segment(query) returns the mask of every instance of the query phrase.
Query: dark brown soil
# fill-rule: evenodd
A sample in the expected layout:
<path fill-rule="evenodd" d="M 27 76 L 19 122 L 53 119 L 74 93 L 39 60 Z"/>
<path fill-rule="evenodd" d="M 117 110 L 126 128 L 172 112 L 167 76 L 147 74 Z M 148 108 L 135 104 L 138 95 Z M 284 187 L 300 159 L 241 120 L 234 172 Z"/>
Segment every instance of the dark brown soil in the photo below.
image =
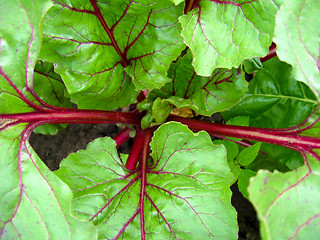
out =
<path fill-rule="evenodd" d="M 40 157 L 48 167 L 52 170 L 57 170 L 61 161 L 65 158 L 71 153 L 75 152 L 81 149 L 86 149 L 88 143 L 99 137 L 103 137 L 108 136 L 113 137 L 121 130 L 116 125 L 108 124 L 69 124 L 65 130 L 61 131 L 56 135 L 50 136 L 52 135 L 33 134 L 31 135 L 30 142 L 33 147 Z M 119 151 L 127 153 L 130 151 L 128 145 L 133 141 L 130 139 L 127 144 L 125 144 L 119 148 Z"/>
<path fill-rule="evenodd" d="M 61 161 L 71 153 L 75 152 L 81 149 L 85 149 L 88 143 L 99 137 L 103 137 L 107 136 L 114 137 L 120 130 L 116 125 L 98 124 L 100 125 L 82 124 L 77 124 L 73 125 L 69 125 L 65 130 L 61 131 L 56 135 L 52 136 L 37 134 L 33 133 L 30 139 L 31 144 L 40 157 L 51 170 L 57 170 Z M 237 188 L 236 183 L 230 188 L 233 191 L 232 202 L 238 213 L 239 235 L 239 240 L 256 240 L 260 239 L 259 226 L 256 216 L 256 213 L 249 201 L 243 197 Z M 129 153 L 132 143 L 132 139 L 131 139 L 119 149 L 119 152 Z"/>

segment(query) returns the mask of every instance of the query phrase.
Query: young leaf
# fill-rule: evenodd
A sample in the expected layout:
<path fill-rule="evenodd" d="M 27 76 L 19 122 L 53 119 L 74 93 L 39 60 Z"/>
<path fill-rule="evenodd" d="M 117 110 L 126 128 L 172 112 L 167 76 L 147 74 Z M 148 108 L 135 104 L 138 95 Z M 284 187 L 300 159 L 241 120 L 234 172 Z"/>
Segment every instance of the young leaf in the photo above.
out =
<path fill-rule="evenodd" d="M 277 169 L 278 171 L 285 172 L 296 169 L 296 168 L 301 167 L 304 163 L 303 158 L 300 153 L 292 149 L 287 148 L 277 145 L 270 144 L 266 143 L 262 143 L 260 149 L 263 153 L 259 154 L 254 162 L 250 165 L 250 169 L 258 170 L 259 169 L 266 169 L 270 171 Z"/>
<path fill-rule="evenodd" d="M 261 143 L 257 143 L 249 147 L 245 148 L 239 153 L 239 146 L 234 142 L 229 141 L 225 140 L 216 140 L 213 144 L 222 144 L 226 147 L 227 151 L 227 157 L 229 166 L 231 170 L 235 177 L 234 182 L 238 181 L 237 182 L 239 190 L 244 197 L 248 199 L 248 195 L 247 188 L 249 184 L 249 180 L 252 176 L 256 175 L 256 172 L 249 169 L 245 169 L 242 167 L 248 165 L 254 161 L 258 153 Z"/>
<path fill-rule="evenodd" d="M 240 102 L 228 111 L 223 112 L 223 116 L 227 119 L 237 116 L 250 116 L 250 126 L 259 127 L 280 128 L 293 126 L 299 124 L 309 116 L 318 104 L 315 97 L 311 90 L 304 84 L 295 80 L 291 75 L 292 67 L 285 63 L 280 61 L 276 58 L 273 58 L 263 63 L 263 68 L 257 72 L 254 78 L 250 82 L 249 87 L 249 91 Z"/>
<path fill-rule="evenodd" d="M 246 166 L 253 162 L 257 155 L 259 151 L 261 144 L 261 142 L 258 142 L 253 145 L 242 150 L 237 157 L 236 161 L 242 166 Z"/>
<path fill-rule="evenodd" d="M 320 21 L 318 14 L 320 7 L 320 2 L 316 0 L 299 0 L 295 1 L 285 1 L 278 14 L 276 20 L 275 36 L 274 40 L 277 45 L 277 54 L 281 60 L 288 62 L 293 66 L 293 75 L 296 79 L 305 83 L 309 86 L 316 96 L 319 101 L 320 97 L 320 64 L 319 66 L 320 54 L 319 50 L 320 42 L 320 31 L 319 27 Z"/>
<path fill-rule="evenodd" d="M 152 122 L 150 126 L 158 125 L 164 122 L 170 113 L 173 107 L 166 100 L 166 99 L 157 98 L 153 103 L 152 106 L 152 116 L 154 120 L 154 122 Z"/>
<path fill-rule="evenodd" d="M 96 229 L 89 223 L 76 218 L 71 213 L 71 207 L 72 193 L 68 186 L 57 178 L 44 164 L 32 149 L 29 144 L 25 139 L 29 132 L 25 130 L 25 126 L 21 124 L 0 130 L 0 180 L 2 184 L 0 191 L 0 239 L 92 239 L 96 237 Z"/>
<path fill-rule="evenodd" d="M 238 186 L 239 190 L 246 199 L 248 199 L 248 194 L 249 196 L 247 189 L 249 185 L 250 178 L 251 178 L 257 174 L 256 172 L 248 169 L 240 169 L 240 171 L 238 179 Z"/>
<path fill-rule="evenodd" d="M 160 97 L 166 100 L 171 104 L 179 108 L 188 107 L 192 109 L 198 113 L 206 116 L 210 116 L 214 113 L 228 109 L 239 101 L 239 100 L 247 90 L 247 83 L 244 78 L 244 74 L 235 69 L 230 70 L 224 69 L 216 69 L 211 77 L 202 77 L 197 75 L 191 65 L 192 57 L 190 50 L 185 56 L 179 58 L 177 62 L 172 64 L 169 71 L 169 75 L 173 80 L 162 88 L 151 92 L 148 97 L 150 100 Z"/>
<path fill-rule="evenodd" d="M 241 65 L 243 70 L 247 73 L 250 74 L 252 74 L 256 72 L 262 68 L 262 64 L 259 58 L 250 58 L 252 59 L 247 59 L 243 61 Z"/>
<path fill-rule="evenodd" d="M 74 190 L 73 208 L 77 215 L 91 220 L 99 229 L 99 238 L 109 239 L 118 237 L 127 238 L 141 238 L 144 233 L 149 238 L 164 238 L 183 239 L 192 238 L 196 236 L 200 239 L 235 239 L 237 235 L 236 213 L 230 204 L 231 193 L 229 187 L 233 179 L 226 160 L 226 152 L 224 146 L 214 146 L 208 134 L 204 132 L 194 134 L 186 127 L 178 123 L 168 123 L 162 125 L 155 133 L 151 144 L 152 156 L 154 164 L 143 169 L 141 164 L 136 171 L 129 173 L 124 167 L 117 154 L 114 141 L 109 138 L 98 139 L 88 145 L 87 149 L 71 155 L 63 161 L 61 167 L 56 173 L 64 181 Z M 146 182 L 142 181 L 143 172 L 146 172 Z M 146 192 L 141 195 L 141 188 Z"/>
<path fill-rule="evenodd" d="M 275 22 L 274 18 L 278 8 L 275 2 L 271 0 L 239 1 L 201 0 L 199 6 L 187 14 L 179 18 L 183 28 L 182 33 L 185 42 L 192 51 L 194 56 L 193 65 L 198 75 L 210 76 L 215 68 L 227 68 L 238 67 L 241 62 L 245 59 L 267 55 L 272 40 Z"/>
<path fill-rule="evenodd" d="M 56 1 L 54 7 L 47 13 L 44 31 L 44 49 L 40 55 L 43 60 L 54 62 L 57 64 L 56 70 L 62 77 L 71 96 L 72 100 L 83 108 L 113 109 L 118 107 L 122 107 L 134 102 L 138 92 L 136 92 L 128 73 L 132 78 L 137 90 L 159 88 L 171 80 L 167 76 L 167 70 L 172 60 L 176 59 L 183 49 L 185 47 L 180 36 L 180 27 L 177 19 L 182 13 L 182 6 L 175 6 L 167 1 L 157 1 L 145 0 L 133 1 L 123 0 L 104 3 L 91 0 L 91 5 L 86 1 L 72 1 L 67 4 Z"/>
<path fill-rule="evenodd" d="M 256 177 L 252 178 L 249 188 L 249 198 L 255 207 L 257 211 L 260 222 L 260 226 L 262 239 L 317 239 L 320 231 L 319 219 L 320 215 L 320 180 L 319 176 L 320 172 L 320 165 L 319 160 L 309 156 L 307 164 L 294 171 L 286 173 L 281 173 L 276 171 L 272 173 L 265 170 L 260 170 Z"/>

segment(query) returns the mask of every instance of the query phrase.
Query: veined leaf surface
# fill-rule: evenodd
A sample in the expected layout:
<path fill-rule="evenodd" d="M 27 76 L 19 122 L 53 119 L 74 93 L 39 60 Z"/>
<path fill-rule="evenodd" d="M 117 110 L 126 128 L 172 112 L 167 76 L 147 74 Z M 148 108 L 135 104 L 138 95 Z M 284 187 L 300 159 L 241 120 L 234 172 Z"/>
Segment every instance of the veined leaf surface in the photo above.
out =
<path fill-rule="evenodd" d="M 294 171 L 282 173 L 276 171 L 272 173 L 265 170 L 260 170 L 256 177 L 252 178 L 249 187 L 249 198 L 255 207 L 257 211 L 260 222 L 260 226 L 262 239 L 316 239 L 320 230 L 320 208 L 319 204 L 320 198 L 320 165 L 319 160 L 309 155 L 308 158 L 308 164 Z"/>
<path fill-rule="evenodd" d="M 298 0 L 296 1 L 285 1 L 276 18 L 275 41 L 277 45 L 277 53 L 280 59 L 287 62 L 293 66 L 293 75 L 296 79 L 305 83 L 309 86 L 316 96 L 319 102 L 320 96 L 320 31 L 319 27 L 320 21 L 318 14 L 320 7 L 320 2 L 316 0 Z"/>
<path fill-rule="evenodd" d="M 175 6 L 167 1 L 141 0 L 137 1 L 127 0 L 102 2 L 93 0 L 91 2 L 85 1 L 71 1 L 67 3 L 63 1 L 55 1 L 54 7 L 49 11 L 46 17 L 44 32 L 44 49 L 41 55 L 42 60 L 56 62 L 56 70 L 62 77 L 73 101 L 83 108 L 115 109 L 119 107 L 123 107 L 134 102 L 139 90 L 159 88 L 171 80 L 167 76 L 167 70 L 172 60 L 176 59 L 184 47 L 180 32 L 180 25 L 177 18 L 182 14 L 182 6 Z"/>
<path fill-rule="evenodd" d="M 271 45 L 275 23 L 274 17 L 278 9 L 278 4 L 271 0 L 233 1 L 207 0 L 201 0 L 198 6 L 191 11 L 186 15 L 179 17 L 183 28 L 182 35 L 186 44 L 191 49 L 194 56 L 193 65 L 198 75 L 210 76 L 215 68 L 225 68 L 230 69 L 233 67 L 238 67 L 243 60 L 254 57 L 261 57 L 267 54 L 269 46 Z"/>
<path fill-rule="evenodd" d="M 236 214 L 230 203 L 231 193 L 229 187 L 233 180 L 233 176 L 226 160 L 226 151 L 222 145 L 218 146 L 213 145 L 208 134 L 204 132 L 194 134 L 184 125 L 177 123 L 168 123 L 163 125 L 155 132 L 151 145 L 153 164 L 146 167 L 146 183 L 141 180 L 142 167 L 131 173 L 126 170 L 117 154 L 114 141 L 109 138 L 101 138 L 88 145 L 87 149 L 71 155 L 63 161 L 61 168 L 55 173 L 72 188 L 75 194 L 73 209 L 77 215 L 91 220 L 99 229 L 99 239 L 111 239 L 119 237 L 129 239 L 140 239 L 143 234 L 148 238 L 179 239 L 197 238 L 202 239 L 236 239 L 237 233 Z M 141 196 L 141 188 L 145 189 L 145 196 Z"/>

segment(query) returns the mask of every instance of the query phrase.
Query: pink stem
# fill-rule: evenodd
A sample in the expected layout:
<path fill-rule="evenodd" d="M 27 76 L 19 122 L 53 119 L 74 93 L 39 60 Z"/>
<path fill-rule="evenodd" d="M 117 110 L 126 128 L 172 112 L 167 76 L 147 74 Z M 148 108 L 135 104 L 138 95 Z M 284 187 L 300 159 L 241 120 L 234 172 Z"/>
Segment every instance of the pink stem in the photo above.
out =
<path fill-rule="evenodd" d="M 140 117 L 137 113 L 129 112 L 116 112 L 110 111 L 88 110 L 69 109 L 61 111 L 39 112 L 34 112 L 14 114 L 1 114 L 0 117 L 1 128 L 8 126 L 10 124 L 38 122 L 42 122 L 43 124 L 52 123 L 89 123 L 93 124 L 98 123 L 120 123 L 136 125 L 140 125 Z"/>
<path fill-rule="evenodd" d="M 147 174 L 147 170 L 149 151 L 149 145 L 152 135 L 153 132 L 151 128 L 148 128 L 144 130 L 144 140 L 141 153 L 142 152 L 140 172 L 141 180 L 140 196 L 139 205 L 140 213 L 141 233 L 141 240 L 145 240 L 145 229 L 144 208 L 144 199 L 146 194 Z"/>
<path fill-rule="evenodd" d="M 93 5 L 94 11 L 94 12 L 96 16 L 100 22 L 102 26 L 108 35 L 110 39 L 113 46 L 120 57 L 121 59 L 121 61 L 124 67 L 126 67 L 128 66 L 128 62 L 126 58 L 124 58 L 124 56 L 119 47 L 113 33 L 107 25 L 105 20 L 97 4 L 97 1 L 95 0 L 90 0 L 92 7 Z"/>
<path fill-rule="evenodd" d="M 130 137 L 129 133 L 130 135 L 131 128 L 127 127 L 125 128 L 114 137 L 113 140 L 115 140 L 117 146 L 115 147 L 119 148 L 124 142 L 126 142 Z"/>
<path fill-rule="evenodd" d="M 251 141 L 258 141 L 285 146 L 286 147 L 296 149 L 303 147 L 314 149 L 320 149 L 320 139 L 306 136 L 301 136 L 297 134 L 292 133 L 288 133 L 284 131 L 280 133 L 280 129 L 278 130 L 263 128 L 245 127 L 241 126 L 227 125 L 196 120 L 184 118 L 176 116 L 170 115 L 167 120 L 170 121 L 176 121 L 186 125 L 190 128 L 196 130 L 204 130 L 214 135 L 221 135 L 223 136 L 239 138 Z"/>
<path fill-rule="evenodd" d="M 200 1 L 201 0 L 185 0 L 184 14 L 186 14 L 191 11 L 191 10 L 197 6 Z"/>
<path fill-rule="evenodd" d="M 276 44 L 273 43 L 270 47 L 269 49 L 269 53 L 264 57 L 260 58 L 260 61 L 263 62 L 264 62 L 276 56 L 277 55 L 276 50 Z"/>
<path fill-rule="evenodd" d="M 126 168 L 128 168 L 130 170 L 134 170 L 136 167 L 136 165 L 140 155 L 140 153 L 142 149 L 144 141 L 144 131 L 139 127 L 137 127 L 136 130 L 136 135 L 134 139 L 133 145 L 130 152 L 128 159 L 126 163 Z"/>

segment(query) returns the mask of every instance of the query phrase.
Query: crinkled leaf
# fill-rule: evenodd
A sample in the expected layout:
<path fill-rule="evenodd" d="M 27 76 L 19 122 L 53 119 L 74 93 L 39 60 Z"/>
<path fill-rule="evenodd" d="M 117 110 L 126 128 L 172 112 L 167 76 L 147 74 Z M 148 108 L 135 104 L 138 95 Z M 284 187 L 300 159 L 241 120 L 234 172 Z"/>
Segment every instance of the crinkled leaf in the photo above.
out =
<path fill-rule="evenodd" d="M 263 239 L 317 239 L 320 231 L 320 207 L 319 203 L 320 199 L 320 165 L 319 160 L 308 156 L 308 162 L 310 169 L 305 165 L 294 171 L 286 173 L 281 173 L 276 171 L 272 173 L 268 171 L 264 170 L 259 171 L 256 177 L 252 178 L 249 188 L 249 198 L 257 211 L 260 222 L 261 235 Z"/>
<path fill-rule="evenodd" d="M 62 77 L 73 101 L 83 108 L 93 107 L 103 109 L 110 109 L 125 106 L 130 103 L 135 102 L 137 94 L 128 73 L 132 78 L 137 90 L 158 88 L 171 81 L 167 76 L 167 70 L 172 60 L 176 59 L 184 47 L 180 33 L 178 18 L 182 13 L 182 6 L 175 6 L 167 1 L 157 1 L 145 0 L 133 1 L 125 0 L 117 1 L 97 2 L 93 0 L 91 5 L 88 1 L 72 1 L 68 3 L 56 1 L 54 7 L 47 13 L 44 32 L 44 49 L 41 54 L 42 59 L 56 63 L 56 70 Z"/>
<path fill-rule="evenodd" d="M 277 5 L 273 0 L 234 1 L 202 0 L 197 7 L 179 19 L 183 27 L 182 34 L 185 42 L 192 51 L 194 56 L 193 65 L 197 73 L 204 76 L 210 76 L 215 68 L 227 68 L 238 67 L 241 62 L 245 59 L 262 56 L 266 55 L 271 44 L 274 30 L 275 15 L 278 9 Z"/>
<path fill-rule="evenodd" d="M 249 88 L 249 92 L 245 94 L 243 99 L 229 111 L 224 112 L 223 115 L 226 119 L 237 116 L 250 116 L 250 126 L 274 128 L 280 128 L 293 126 L 299 124 L 307 118 L 318 104 L 315 97 L 311 90 L 304 84 L 295 80 L 291 74 L 292 69 L 290 65 L 280 61 L 276 57 L 263 63 L 263 68 L 257 72 L 253 80 L 250 81 Z"/>
<path fill-rule="evenodd" d="M 146 170 L 146 184 L 141 183 L 141 169 L 131 174 L 126 170 L 118 156 L 115 142 L 109 138 L 100 138 L 89 144 L 87 148 L 71 155 L 63 161 L 61 167 L 56 173 L 60 178 L 67 182 L 75 194 L 72 206 L 77 215 L 91 220 L 99 229 L 99 238 L 112 239 L 116 237 L 137 239 L 141 239 L 141 229 L 143 225 L 147 238 L 168 239 L 188 239 L 196 236 L 200 239 L 236 239 L 237 235 L 236 213 L 230 204 L 231 193 L 229 188 L 233 178 L 226 160 L 226 152 L 224 147 L 213 145 L 208 134 L 204 132 L 192 133 L 187 127 L 177 123 L 168 123 L 163 125 L 155 132 L 151 145 L 154 166 L 148 166 Z M 141 198 L 140 193 L 141 187 L 145 187 L 144 207 L 140 209 Z M 144 225 L 141 220 L 142 212 L 144 217 Z"/>
<path fill-rule="evenodd" d="M 256 72 L 262 68 L 263 67 L 261 62 L 259 58 L 250 58 L 252 59 L 247 59 L 242 62 L 242 64 L 241 64 L 244 71 L 249 74 L 252 74 Z"/>
<path fill-rule="evenodd" d="M 141 111 L 147 111 L 147 114 L 142 118 L 141 123 L 141 127 L 144 129 L 148 127 L 153 126 L 159 125 L 165 121 L 169 115 L 173 107 L 167 100 L 168 99 L 162 99 L 159 97 L 152 101 L 150 99 L 146 99 L 138 104 L 137 106 L 140 112 Z"/>
<path fill-rule="evenodd" d="M 67 185 L 60 180 L 49 170 L 32 149 L 27 141 L 21 140 L 26 138 L 23 124 L 0 131 L 0 178 L 2 185 L 0 189 L 0 239 L 92 239 L 96 237 L 96 229 L 89 223 L 76 218 L 71 213 L 70 207 L 73 194 Z"/>
<path fill-rule="evenodd" d="M 247 83 L 244 78 L 244 74 L 235 69 L 230 70 L 224 69 L 216 69 L 211 77 L 204 77 L 196 75 L 192 66 L 191 67 L 192 56 L 190 51 L 183 57 L 179 58 L 177 62 L 172 64 L 168 74 L 173 80 L 172 82 L 167 84 L 161 89 L 152 91 L 149 95 L 148 98 L 152 100 L 158 97 L 165 99 L 171 104 L 179 108 L 188 107 L 200 114 L 210 116 L 214 113 L 228 109 L 239 101 L 239 100 L 247 90 Z M 152 109 L 155 111 L 158 109 Z"/>
<path fill-rule="evenodd" d="M 318 100 L 320 99 L 320 31 L 319 27 L 320 23 L 319 12 L 320 6 L 320 2 L 316 0 L 298 0 L 296 1 L 285 1 L 277 15 L 276 21 L 275 36 L 274 40 L 277 45 L 277 54 L 281 60 L 288 62 L 293 66 L 293 75 L 296 79 L 305 83 L 310 87 L 315 94 Z"/>
<path fill-rule="evenodd" d="M 156 125 L 158 125 L 164 122 L 170 113 L 172 108 L 172 106 L 166 100 L 166 99 L 157 98 L 153 103 L 152 106 L 152 116 L 155 121 L 153 122 L 152 122 L 151 126 Z"/>

